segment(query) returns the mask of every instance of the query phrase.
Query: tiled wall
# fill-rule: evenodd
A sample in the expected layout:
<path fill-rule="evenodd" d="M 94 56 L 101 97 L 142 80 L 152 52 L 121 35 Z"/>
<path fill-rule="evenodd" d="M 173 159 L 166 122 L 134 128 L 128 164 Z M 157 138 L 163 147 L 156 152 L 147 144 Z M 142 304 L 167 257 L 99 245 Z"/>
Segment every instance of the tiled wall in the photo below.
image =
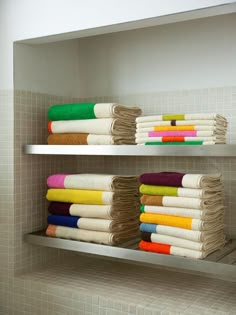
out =
<path fill-rule="evenodd" d="M 25 155 L 22 150 L 23 144 L 45 144 L 47 135 L 47 109 L 52 104 L 78 101 L 77 99 L 57 97 L 49 95 L 20 91 L 15 92 L 13 114 L 13 96 L 11 91 L 4 91 L 0 93 L 1 109 L 1 146 L 3 154 L 0 164 L 2 175 L 0 179 L 1 186 L 0 215 L 1 228 L 0 251 L 1 255 L 0 314 L 110 314 L 213 314 L 226 315 L 236 311 L 234 302 L 236 285 L 212 279 L 207 286 L 205 278 L 152 269 L 122 264 L 72 254 L 68 252 L 28 245 L 23 240 L 23 234 L 45 228 L 47 214 L 45 196 L 47 175 L 56 172 L 98 172 L 97 165 L 99 165 L 99 172 L 110 173 L 137 174 L 148 171 L 170 170 L 202 172 L 210 172 L 221 171 L 224 179 L 226 195 L 226 233 L 235 236 L 236 215 L 234 209 L 236 202 L 235 192 L 236 158 L 199 158 L 123 157 L 84 157 Z M 228 142 L 236 143 L 235 129 L 236 107 L 236 87 L 223 88 L 124 96 L 109 98 L 90 99 L 96 101 L 115 101 L 125 104 L 131 104 L 143 107 L 143 114 L 179 112 L 216 112 L 225 115 L 229 121 L 229 133 Z M 182 305 L 181 312 L 176 311 L 177 305 Z M 13 117 L 14 119 L 14 144 L 13 141 Z M 69 264 L 73 259 L 74 265 Z"/>

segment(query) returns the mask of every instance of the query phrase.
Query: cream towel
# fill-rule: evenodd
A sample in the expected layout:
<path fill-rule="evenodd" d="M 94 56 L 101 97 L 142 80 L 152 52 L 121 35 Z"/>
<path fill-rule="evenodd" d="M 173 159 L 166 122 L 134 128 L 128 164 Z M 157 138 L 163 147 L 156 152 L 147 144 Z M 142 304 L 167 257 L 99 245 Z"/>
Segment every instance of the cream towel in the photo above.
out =
<path fill-rule="evenodd" d="M 209 240 L 202 242 L 196 242 L 180 238 L 164 235 L 153 233 L 151 233 L 151 242 L 157 243 L 166 244 L 183 248 L 185 248 L 198 251 L 205 251 L 207 255 L 211 252 L 212 252 L 223 247 L 225 243 L 225 239 L 223 235 L 223 238 L 222 236 L 213 240 Z"/>
<path fill-rule="evenodd" d="M 151 206 L 145 205 L 147 206 L 142 206 L 143 208 L 143 212 L 146 213 L 152 213 L 170 215 L 176 216 L 187 217 L 195 219 L 210 220 L 216 219 L 224 214 L 224 206 L 222 205 L 218 205 L 210 210 L 187 209 L 183 208 L 168 207 L 158 206 Z"/>
<path fill-rule="evenodd" d="M 182 228 L 175 227 L 163 225 L 148 224 L 142 223 L 140 226 L 140 230 L 145 232 L 145 231 L 149 233 L 150 229 L 145 227 L 151 225 L 151 230 L 152 232 L 154 228 L 156 233 L 164 235 L 167 235 L 180 238 L 197 242 L 204 242 L 209 241 L 209 242 L 218 238 L 218 237 L 223 238 L 224 234 L 223 230 L 224 228 L 224 224 L 222 223 L 215 225 L 211 227 L 211 231 L 198 231 L 190 230 Z"/>
<path fill-rule="evenodd" d="M 49 123 L 51 133 L 55 134 L 56 133 L 85 133 L 103 135 L 108 135 L 129 136 L 133 133 L 134 134 L 136 129 L 135 120 L 130 119 L 127 123 L 124 120 L 111 118 L 99 118 L 101 119 L 71 120 L 57 121 L 53 121 Z"/>
<path fill-rule="evenodd" d="M 170 118 L 170 120 L 177 120 L 174 117 L 175 116 L 183 116 L 183 118 L 179 120 L 215 120 L 220 122 L 225 123 L 227 122 L 226 118 L 218 114 L 213 113 L 207 114 L 209 113 L 196 113 L 192 114 L 175 114 L 159 115 L 149 116 L 137 117 L 136 120 L 137 123 L 154 121 L 158 121 L 167 120 L 162 118 L 169 116 Z M 173 117 L 174 118 L 170 117 L 173 116 Z"/>
<path fill-rule="evenodd" d="M 195 125 L 198 126 L 214 126 L 218 128 L 226 128 L 227 126 L 228 125 L 226 120 L 221 121 L 212 119 L 213 120 L 207 120 L 203 119 L 201 120 L 175 120 L 175 126 Z M 170 120 L 166 121 L 157 121 L 153 120 L 155 121 L 151 121 L 136 123 L 136 128 L 138 129 L 150 127 L 159 126 L 171 126 L 171 122 Z"/>
<path fill-rule="evenodd" d="M 111 191 L 120 190 L 125 190 L 126 192 L 131 191 L 138 191 L 138 178 L 134 176 L 113 175 L 101 174 L 75 174 L 71 175 L 55 174 L 48 177 L 47 182 L 50 188 L 50 183 L 57 183 L 57 181 L 62 182 L 63 185 L 59 188 L 74 189 L 97 190 Z M 57 188 L 59 186 L 53 186 Z"/>
<path fill-rule="evenodd" d="M 135 203 L 133 206 L 127 205 L 124 207 L 120 206 L 122 205 L 115 206 L 117 205 L 102 205 L 80 204 L 72 204 L 69 209 L 70 215 L 75 216 L 90 218 L 111 219 L 121 222 L 121 221 L 125 221 L 125 222 L 130 219 L 137 218 L 139 215 L 139 205 L 138 202 L 136 206 Z"/>
<path fill-rule="evenodd" d="M 214 136 L 212 137 L 184 137 L 185 142 L 188 141 L 192 141 L 196 142 L 199 141 L 203 141 L 202 145 L 208 145 L 221 144 L 225 144 L 226 142 L 226 138 L 223 136 Z M 135 143 L 139 145 L 143 145 L 148 142 L 163 142 L 163 137 L 144 137 L 136 136 Z"/>

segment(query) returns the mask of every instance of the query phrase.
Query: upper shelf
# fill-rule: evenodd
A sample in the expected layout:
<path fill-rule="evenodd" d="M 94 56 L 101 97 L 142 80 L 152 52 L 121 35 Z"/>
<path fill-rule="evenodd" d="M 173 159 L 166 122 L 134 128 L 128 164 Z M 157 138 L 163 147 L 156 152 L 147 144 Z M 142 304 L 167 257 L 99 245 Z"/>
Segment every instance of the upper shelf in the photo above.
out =
<path fill-rule="evenodd" d="M 181 146 L 178 145 L 174 146 L 151 146 L 129 145 L 24 145 L 24 152 L 27 154 L 34 154 L 57 155 L 78 155 L 123 156 L 179 156 L 184 157 L 188 156 L 211 157 L 236 157 L 236 145 L 229 144 L 227 145 L 211 145 Z"/>

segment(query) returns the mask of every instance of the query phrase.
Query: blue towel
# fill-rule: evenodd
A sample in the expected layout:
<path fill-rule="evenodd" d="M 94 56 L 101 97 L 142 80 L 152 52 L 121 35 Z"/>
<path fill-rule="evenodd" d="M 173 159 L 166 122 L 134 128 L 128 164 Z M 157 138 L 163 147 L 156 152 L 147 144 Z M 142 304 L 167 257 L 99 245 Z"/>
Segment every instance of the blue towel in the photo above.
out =
<path fill-rule="evenodd" d="M 78 227 L 77 224 L 78 221 L 80 217 L 76 216 L 71 216 L 53 215 L 49 215 L 48 218 L 48 224 L 63 226 L 72 227 Z"/>
<path fill-rule="evenodd" d="M 151 224 L 145 223 L 141 223 L 140 227 L 140 231 L 143 232 L 157 233 L 156 228 L 157 228 L 157 224 Z"/>

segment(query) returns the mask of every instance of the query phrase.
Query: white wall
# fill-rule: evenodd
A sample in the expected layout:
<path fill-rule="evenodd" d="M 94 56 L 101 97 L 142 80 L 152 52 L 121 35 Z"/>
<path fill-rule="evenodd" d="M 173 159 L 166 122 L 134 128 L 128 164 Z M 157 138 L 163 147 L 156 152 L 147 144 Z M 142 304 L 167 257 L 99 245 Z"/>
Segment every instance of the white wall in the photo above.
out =
<path fill-rule="evenodd" d="M 236 85 L 236 65 L 235 61 L 236 51 L 236 14 L 221 16 L 159 26 L 145 29 L 98 36 L 79 40 L 79 47 L 80 75 L 79 86 L 83 96 L 94 96 L 117 95 L 158 91 L 178 90 Z"/>
<path fill-rule="evenodd" d="M 15 66 L 15 89 L 46 93 L 54 95 L 72 96 L 79 93 L 80 88 L 78 85 L 78 64 L 79 60 L 78 55 L 78 42 L 74 40 L 67 41 L 47 44 L 35 45 L 15 44 L 15 56 L 14 60 Z"/>
<path fill-rule="evenodd" d="M 168 0 L 164 1 L 158 0 L 98 0 L 43 0 L 39 1 L 35 0 L 0 0 L 0 49 L 1 53 L 0 70 L 0 89 L 8 89 L 13 87 L 13 54 L 12 43 L 17 40 L 76 31 L 86 29 L 100 27 L 106 25 L 114 24 L 132 21 L 138 19 L 143 19 L 186 11 L 218 5 L 230 3 L 234 3 L 236 1 L 204 0 L 180 0 L 182 1 Z"/>

